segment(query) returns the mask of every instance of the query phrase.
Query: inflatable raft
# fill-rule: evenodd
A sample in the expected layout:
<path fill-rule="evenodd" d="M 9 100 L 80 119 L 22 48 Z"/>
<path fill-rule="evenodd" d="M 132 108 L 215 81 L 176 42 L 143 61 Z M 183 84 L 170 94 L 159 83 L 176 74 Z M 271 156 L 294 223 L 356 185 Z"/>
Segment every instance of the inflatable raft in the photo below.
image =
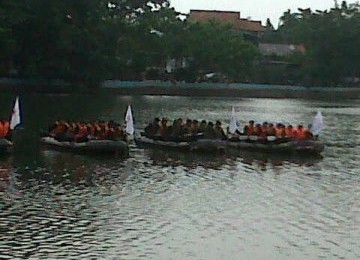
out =
<path fill-rule="evenodd" d="M 224 151 L 226 148 L 226 142 L 221 140 L 201 139 L 190 141 L 178 141 L 180 142 L 158 140 L 152 139 L 145 136 L 142 136 L 135 138 L 136 144 L 140 146 L 151 147 L 166 148 L 190 151 L 214 152 Z"/>
<path fill-rule="evenodd" d="M 6 139 L 0 138 L 0 153 L 4 153 L 9 151 L 13 145 L 14 144 L 10 141 Z"/>
<path fill-rule="evenodd" d="M 89 140 L 91 141 L 76 143 L 78 142 L 61 142 L 52 137 L 41 137 L 41 144 L 49 148 L 61 151 L 67 151 L 82 154 L 95 154 L 99 155 L 106 154 L 113 154 L 123 156 L 128 156 L 129 152 L 128 144 L 123 141 L 101 140 Z"/>
<path fill-rule="evenodd" d="M 286 139 L 277 139 L 274 137 L 269 137 L 265 140 L 261 140 L 254 136 L 246 137 L 248 136 L 230 137 L 228 141 L 208 139 L 203 139 L 203 138 L 191 141 L 182 141 L 178 142 L 158 140 L 147 137 L 143 135 L 134 139 L 137 145 L 142 146 L 164 148 L 170 148 L 179 150 L 194 151 L 210 152 L 230 150 L 259 151 L 259 152 L 263 151 L 272 152 L 312 154 L 320 154 L 324 149 L 324 144 L 319 140 L 301 140 L 301 141 Z"/>
<path fill-rule="evenodd" d="M 281 139 L 277 139 L 274 137 L 269 137 L 265 140 L 260 140 L 256 137 L 241 136 L 237 138 L 230 138 L 227 142 L 227 146 L 231 148 L 235 148 L 241 150 L 265 151 L 272 152 L 278 152 L 301 153 L 321 153 L 324 149 L 324 145 L 322 141 L 315 139 L 303 140 Z"/>

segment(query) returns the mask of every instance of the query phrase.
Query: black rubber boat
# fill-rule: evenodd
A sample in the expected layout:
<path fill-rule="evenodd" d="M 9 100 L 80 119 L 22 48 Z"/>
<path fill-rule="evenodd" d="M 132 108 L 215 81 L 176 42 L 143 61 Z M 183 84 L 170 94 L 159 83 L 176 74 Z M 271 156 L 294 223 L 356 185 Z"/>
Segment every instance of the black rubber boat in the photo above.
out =
<path fill-rule="evenodd" d="M 272 152 L 278 152 L 301 153 L 315 153 L 320 154 L 324 149 L 324 144 L 321 140 L 315 139 L 300 140 L 284 139 L 278 139 L 269 137 L 265 140 L 258 139 L 256 136 L 251 136 L 249 137 L 245 136 L 241 136 L 237 138 L 230 138 L 227 142 L 227 146 L 231 148 L 235 148 L 241 150 L 265 151 Z"/>
<path fill-rule="evenodd" d="M 52 137 L 42 137 L 40 141 L 42 145 L 48 148 L 61 151 L 66 151 L 81 154 L 97 154 L 95 155 L 112 154 L 122 156 L 128 156 L 129 152 L 128 144 L 124 141 L 100 140 L 92 140 L 85 142 L 66 142 L 68 141 L 61 142 Z"/>
<path fill-rule="evenodd" d="M 10 141 L 6 139 L 2 138 L 0 138 L 0 153 L 5 153 L 9 151 L 13 146 L 13 143 Z"/>
<path fill-rule="evenodd" d="M 226 141 L 201 138 L 201 139 L 185 141 L 168 141 L 152 139 L 145 136 L 135 137 L 135 141 L 137 145 L 145 147 L 152 147 L 165 148 L 181 150 L 188 151 L 211 152 L 217 152 L 224 151 L 226 147 Z"/>

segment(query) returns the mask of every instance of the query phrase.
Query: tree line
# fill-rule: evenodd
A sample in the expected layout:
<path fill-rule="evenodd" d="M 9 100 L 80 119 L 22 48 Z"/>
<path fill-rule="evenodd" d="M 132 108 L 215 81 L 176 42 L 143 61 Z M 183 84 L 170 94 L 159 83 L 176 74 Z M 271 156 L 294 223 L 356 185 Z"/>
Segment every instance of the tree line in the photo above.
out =
<path fill-rule="evenodd" d="M 346 79 L 355 79 L 360 76 L 360 52 L 356 49 L 360 42 L 360 4 L 348 4 L 344 2 L 327 11 L 313 11 L 309 9 L 300 9 L 296 12 L 286 11 L 281 18 L 279 27 L 275 30 L 268 20 L 265 32 L 258 41 L 263 42 L 304 44 L 306 52 L 302 54 L 297 53 L 281 58 L 286 66 L 274 69 L 267 69 L 266 58 L 260 54 L 257 44 L 246 40 L 243 35 L 229 25 L 221 24 L 211 21 L 207 23 L 196 23 L 188 21 L 184 16 L 171 7 L 169 0 L 120 0 L 116 1 L 94 0 L 1 0 L 0 5 L 0 76 L 4 77 L 10 75 L 27 79 L 60 79 L 73 84 L 96 85 L 105 80 L 111 79 L 126 80 L 139 80 L 145 77 L 156 79 L 172 79 L 193 82 L 199 79 L 199 75 L 209 72 L 219 72 L 232 81 L 240 82 L 281 83 L 289 81 L 295 84 L 334 86 L 344 83 Z M 165 67 L 167 61 L 172 60 L 182 64 L 170 75 L 157 69 Z M 289 64 L 296 64 L 295 68 L 289 74 Z"/>
<path fill-rule="evenodd" d="M 360 78 L 360 52 L 358 48 L 360 41 L 360 7 L 359 3 L 349 4 L 344 0 L 340 5 L 335 0 L 335 6 L 329 10 L 324 11 L 307 9 L 300 9 L 296 12 L 286 11 L 280 19 L 280 24 L 277 30 L 267 30 L 263 37 L 263 41 L 304 44 L 306 51 L 304 55 L 295 54 L 288 58 L 289 61 L 293 61 L 301 66 L 297 76 L 304 85 L 334 86 L 357 83 Z"/>

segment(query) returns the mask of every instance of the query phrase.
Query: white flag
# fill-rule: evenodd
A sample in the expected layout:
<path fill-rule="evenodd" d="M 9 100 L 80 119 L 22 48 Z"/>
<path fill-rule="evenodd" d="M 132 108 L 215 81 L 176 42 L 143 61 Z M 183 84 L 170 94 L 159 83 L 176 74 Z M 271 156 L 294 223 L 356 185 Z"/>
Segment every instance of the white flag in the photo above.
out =
<path fill-rule="evenodd" d="M 237 119 L 235 114 L 235 110 L 234 107 L 232 107 L 232 111 L 230 120 L 229 131 L 232 134 L 234 134 L 236 131 L 238 127 L 237 126 Z"/>
<path fill-rule="evenodd" d="M 133 117 L 131 109 L 131 106 L 129 105 L 127 110 L 125 118 L 126 128 L 126 133 L 131 135 L 134 134 L 134 126 Z"/>
<path fill-rule="evenodd" d="M 310 131 L 311 131 L 313 135 L 319 135 L 323 127 L 323 117 L 321 112 L 319 110 L 314 118 Z"/>
<path fill-rule="evenodd" d="M 12 130 L 18 125 L 21 123 L 20 113 L 19 98 L 18 96 L 16 99 L 12 113 L 10 124 L 10 129 Z"/>

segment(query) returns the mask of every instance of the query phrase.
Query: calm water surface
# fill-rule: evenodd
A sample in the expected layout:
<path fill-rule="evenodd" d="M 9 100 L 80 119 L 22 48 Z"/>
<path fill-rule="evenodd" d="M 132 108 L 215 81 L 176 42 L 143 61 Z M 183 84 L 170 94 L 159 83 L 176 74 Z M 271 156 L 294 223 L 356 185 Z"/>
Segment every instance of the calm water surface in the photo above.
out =
<path fill-rule="evenodd" d="M 16 146 L 13 154 L 0 157 L 0 259 L 32 258 L 37 259 L 360 259 L 360 101 L 348 100 L 333 102 L 319 100 L 159 97 L 83 96 L 59 96 L 30 95 L 22 97 L 24 128 L 14 135 Z M 243 153 L 224 156 L 216 155 L 204 155 L 141 149 L 133 145 L 129 159 L 89 157 L 51 151 L 41 150 L 37 140 L 38 130 L 46 128 L 48 123 L 58 118 L 67 118 L 75 120 L 114 119 L 122 121 L 127 104 L 132 104 L 137 126 L 142 128 L 150 118 L 160 116 L 205 119 L 227 119 L 234 105 L 242 124 L 250 119 L 308 124 L 317 110 L 322 109 L 326 124 L 323 135 L 326 148 L 322 157 L 293 157 L 286 155 Z M 0 100 L 0 117 L 8 117 L 14 97 L 1 95 Z"/>

